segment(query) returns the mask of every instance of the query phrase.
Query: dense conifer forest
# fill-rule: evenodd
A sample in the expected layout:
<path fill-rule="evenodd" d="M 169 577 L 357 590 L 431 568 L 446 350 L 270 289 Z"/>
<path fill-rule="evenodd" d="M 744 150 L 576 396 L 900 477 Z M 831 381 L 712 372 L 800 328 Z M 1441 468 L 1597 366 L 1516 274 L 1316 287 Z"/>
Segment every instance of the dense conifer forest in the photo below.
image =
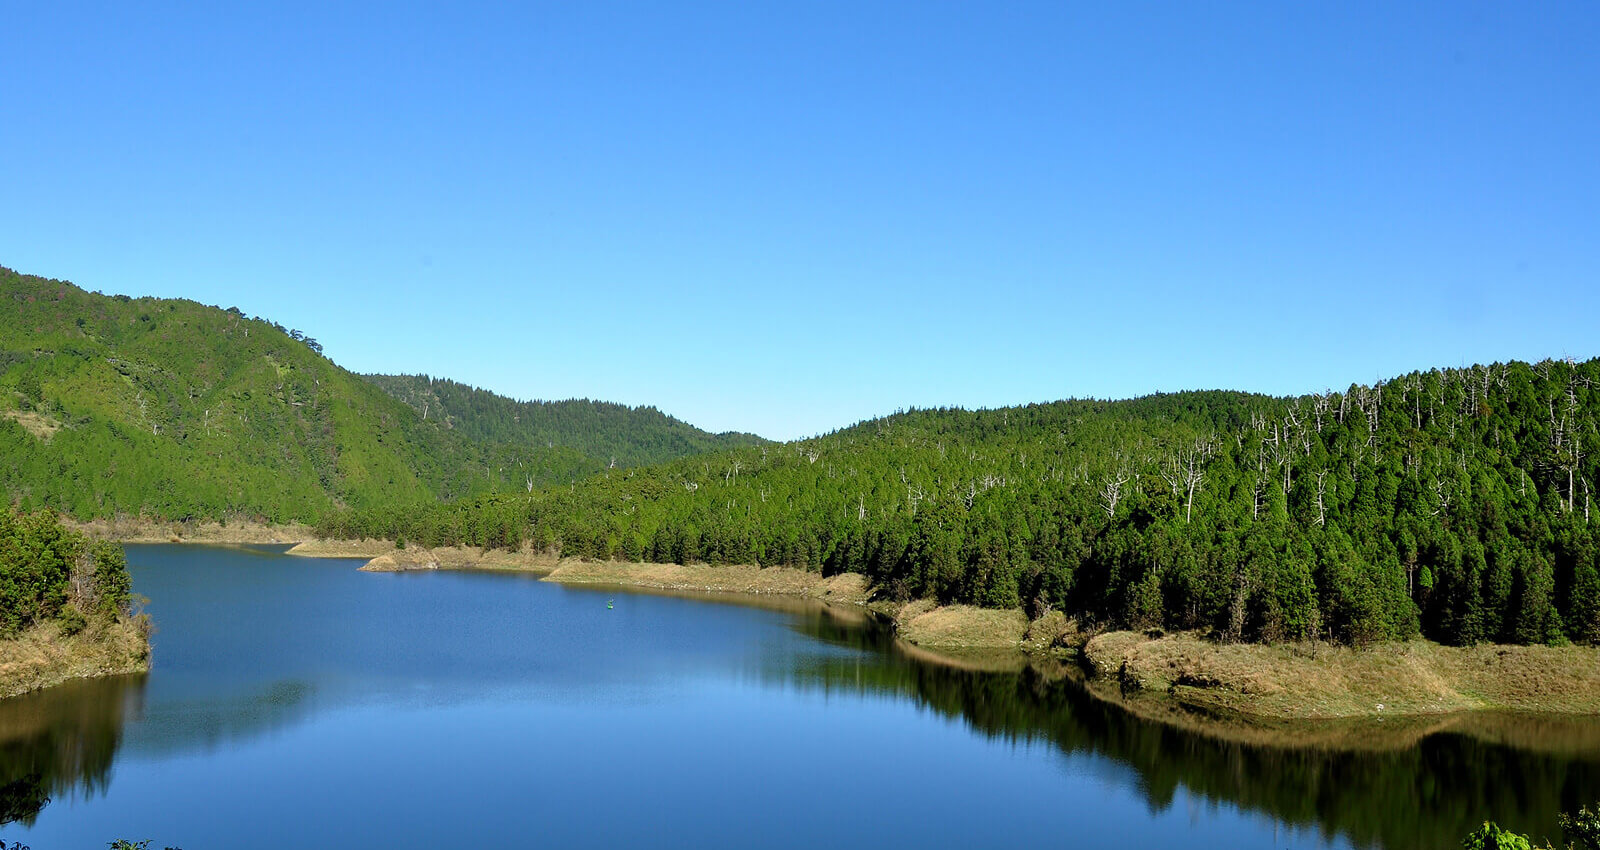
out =
<path fill-rule="evenodd" d="M 744 448 L 601 476 L 523 496 L 469 499 L 417 511 L 335 511 L 320 526 L 328 536 L 401 537 L 429 544 L 552 547 L 569 556 L 648 561 L 779 564 L 832 572 L 862 571 L 886 596 L 1065 612 L 1101 626 L 1210 630 L 1234 640 L 1330 639 L 1357 644 L 1422 635 L 1449 644 L 1594 642 L 1600 638 L 1600 601 L 1595 506 L 1599 361 L 1510 363 L 1410 373 L 1387 381 L 1286 399 L 1219 391 L 1159 395 L 1126 401 L 1069 401 L 993 410 L 913 410 L 793 444 Z"/>

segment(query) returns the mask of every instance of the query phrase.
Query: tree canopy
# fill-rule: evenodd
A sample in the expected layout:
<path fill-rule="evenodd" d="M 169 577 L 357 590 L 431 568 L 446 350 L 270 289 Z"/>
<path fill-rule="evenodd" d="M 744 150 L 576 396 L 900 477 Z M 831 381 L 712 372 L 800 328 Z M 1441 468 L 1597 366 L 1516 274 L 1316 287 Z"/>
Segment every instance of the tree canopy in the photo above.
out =
<path fill-rule="evenodd" d="M 1287 399 L 1220 391 L 1165 394 L 1118 402 L 1079 400 L 991 410 L 912 410 L 792 444 L 743 448 L 600 476 L 518 497 L 487 497 L 398 512 L 340 512 L 327 517 L 322 530 L 331 535 L 404 537 L 426 543 L 554 547 L 566 555 L 648 561 L 777 564 L 868 575 L 882 594 L 1001 607 L 1054 608 L 1103 625 L 1214 630 L 1227 638 L 1261 640 L 1328 638 L 1355 643 L 1422 635 L 1448 643 L 1594 641 L 1600 637 L 1600 579 L 1592 488 L 1597 476 L 1596 380 L 1600 363 L 1544 361 L 1416 372 L 1386 381 Z"/>

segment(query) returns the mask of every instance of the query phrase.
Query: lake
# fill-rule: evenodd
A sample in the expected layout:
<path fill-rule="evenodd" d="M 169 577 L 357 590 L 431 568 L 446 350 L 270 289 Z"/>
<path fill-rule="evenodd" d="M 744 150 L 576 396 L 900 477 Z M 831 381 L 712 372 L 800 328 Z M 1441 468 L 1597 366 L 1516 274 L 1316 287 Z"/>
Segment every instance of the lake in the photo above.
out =
<path fill-rule="evenodd" d="M 1483 818 L 1558 840 L 1555 812 L 1600 799 L 1600 732 L 1591 719 L 1510 718 L 1471 734 L 1445 730 L 1381 751 L 1239 743 L 1140 719 L 1090 694 L 1076 678 L 1030 669 L 993 673 L 931 663 L 895 644 L 891 631 L 856 612 L 796 601 L 764 607 L 556 585 L 526 575 L 470 572 L 359 573 L 356 561 L 289 557 L 270 547 L 127 546 L 135 584 L 157 626 L 150 674 L 75 683 L 0 703 L 0 829 L 0 837 L 39 849 L 101 847 L 119 836 L 182 848 L 562 846 L 567 847 L 1182 847 L 1187 848 L 1452 847 Z"/>

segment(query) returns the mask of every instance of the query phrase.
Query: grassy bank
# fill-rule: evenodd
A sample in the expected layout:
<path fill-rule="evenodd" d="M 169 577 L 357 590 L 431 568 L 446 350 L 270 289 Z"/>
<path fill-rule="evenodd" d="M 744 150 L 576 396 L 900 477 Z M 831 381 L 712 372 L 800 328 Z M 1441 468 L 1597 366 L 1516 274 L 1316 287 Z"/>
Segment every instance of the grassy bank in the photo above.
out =
<path fill-rule="evenodd" d="M 758 595 L 786 595 L 865 606 L 890 617 L 899 625 L 900 637 L 917 646 L 953 650 L 1021 649 L 1031 626 L 1020 610 L 995 610 L 962 605 L 942 606 L 926 600 L 902 604 L 873 602 L 865 576 L 853 573 L 824 577 L 820 573 L 792 568 L 697 564 L 691 565 L 564 559 L 525 548 L 518 552 L 453 547 L 400 549 L 387 542 L 316 541 L 295 546 L 289 554 L 322 557 L 369 557 L 360 570 L 378 572 L 438 569 L 480 569 L 523 570 L 542 573 L 547 581 L 569 584 L 602 585 L 643 590 Z"/>
<path fill-rule="evenodd" d="M 224 524 L 213 521 L 171 521 L 140 517 L 123 517 L 82 522 L 64 516 L 60 519 L 64 526 L 93 539 L 109 540 L 120 543 L 290 543 L 314 539 L 310 527 L 299 525 L 276 525 L 239 521 Z"/>
<path fill-rule="evenodd" d="M 1083 646 L 1081 654 L 1096 678 L 1115 683 L 1123 692 L 1163 695 L 1185 705 L 1270 719 L 1313 719 L 1433 715 L 1482 710 L 1572 714 L 1600 714 L 1600 649 L 1574 646 L 1560 647 L 1488 645 L 1448 647 L 1420 640 L 1358 648 L 1320 644 L 1221 644 L 1188 633 L 1154 637 L 1132 632 L 1111 632 L 1094 637 Z"/>
<path fill-rule="evenodd" d="M 150 660 L 146 623 L 141 619 L 122 617 L 114 621 L 94 623 L 82 631 L 69 635 L 64 633 L 59 623 L 46 622 L 35 625 L 13 639 L 0 642 L 0 699 L 14 696 L 59 684 L 72 679 L 148 671 Z"/>

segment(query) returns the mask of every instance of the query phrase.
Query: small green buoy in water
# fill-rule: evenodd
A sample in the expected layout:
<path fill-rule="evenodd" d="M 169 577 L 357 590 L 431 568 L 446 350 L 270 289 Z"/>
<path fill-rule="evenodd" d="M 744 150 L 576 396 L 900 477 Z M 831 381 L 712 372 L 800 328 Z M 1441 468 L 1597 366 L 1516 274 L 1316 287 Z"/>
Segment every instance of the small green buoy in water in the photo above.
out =
<path fill-rule="evenodd" d="M 614 599 L 608 599 L 607 606 L 608 610 L 614 608 Z"/>

